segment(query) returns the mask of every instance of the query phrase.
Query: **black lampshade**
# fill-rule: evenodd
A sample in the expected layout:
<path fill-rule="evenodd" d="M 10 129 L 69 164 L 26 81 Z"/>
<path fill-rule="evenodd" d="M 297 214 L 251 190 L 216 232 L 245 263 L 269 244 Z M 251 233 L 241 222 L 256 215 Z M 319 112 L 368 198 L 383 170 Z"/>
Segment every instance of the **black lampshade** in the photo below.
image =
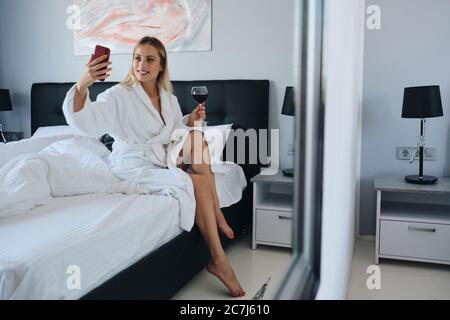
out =
<path fill-rule="evenodd" d="M 294 88 L 292 87 L 286 87 L 282 111 L 282 115 L 295 116 L 295 112 L 294 95 Z"/>
<path fill-rule="evenodd" d="M 423 86 L 421 87 L 413 87 L 405 88 L 404 93 L 403 105 L 402 118 L 428 118 L 439 117 L 443 116 L 442 101 L 441 102 L 440 86 Z"/>
<path fill-rule="evenodd" d="M 10 94 L 8 89 L 0 89 L 0 111 L 12 111 L 12 106 L 11 101 Z"/>

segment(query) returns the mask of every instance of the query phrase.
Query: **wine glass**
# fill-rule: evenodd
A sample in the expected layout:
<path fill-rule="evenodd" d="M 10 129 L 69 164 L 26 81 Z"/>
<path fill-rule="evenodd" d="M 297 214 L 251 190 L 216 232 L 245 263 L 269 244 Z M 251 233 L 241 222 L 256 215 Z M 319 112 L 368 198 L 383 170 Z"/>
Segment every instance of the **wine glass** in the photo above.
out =
<path fill-rule="evenodd" d="M 191 95 L 194 100 L 199 104 L 202 104 L 207 100 L 208 96 L 208 90 L 206 86 L 193 86 L 191 90 Z M 205 127 L 206 127 L 207 123 L 206 121 L 203 121 L 202 126 Z"/>

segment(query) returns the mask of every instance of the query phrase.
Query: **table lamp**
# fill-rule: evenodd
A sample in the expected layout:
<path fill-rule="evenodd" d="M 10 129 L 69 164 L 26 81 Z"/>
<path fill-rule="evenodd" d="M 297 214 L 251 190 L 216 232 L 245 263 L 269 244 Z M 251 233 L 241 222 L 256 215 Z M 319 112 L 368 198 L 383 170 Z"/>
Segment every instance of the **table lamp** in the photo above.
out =
<path fill-rule="evenodd" d="M 295 116 L 295 112 L 294 93 L 294 88 L 292 87 L 286 87 L 283 105 L 281 114 L 291 116 Z M 291 178 L 294 174 L 294 169 L 286 169 L 282 170 L 282 172 L 285 176 L 290 176 Z"/>
<path fill-rule="evenodd" d="M 0 111 L 12 111 L 12 105 L 9 90 L 7 89 L 0 89 Z M 0 135 L 3 140 L 3 142 L 7 142 L 3 134 L 2 126 L 0 122 Z"/>
<path fill-rule="evenodd" d="M 423 175 L 423 165 L 425 141 L 425 130 L 426 118 L 431 118 L 443 116 L 442 104 L 440 90 L 440 86 L 424 86 L 420 87 L 413 87 L 405 88 L 404 93 L 402 116 L 402 118 L 411 118 L 420 119 L 420 136 L 418 144 L 418 148 L 411 159 L 414 159 L 415 155 L 419 152 L 419 175 L 406 176 L 405 180 L 410 183 L 423 185 L 428 184 L 434 184 L 439 180 L 436 177 Z"/>

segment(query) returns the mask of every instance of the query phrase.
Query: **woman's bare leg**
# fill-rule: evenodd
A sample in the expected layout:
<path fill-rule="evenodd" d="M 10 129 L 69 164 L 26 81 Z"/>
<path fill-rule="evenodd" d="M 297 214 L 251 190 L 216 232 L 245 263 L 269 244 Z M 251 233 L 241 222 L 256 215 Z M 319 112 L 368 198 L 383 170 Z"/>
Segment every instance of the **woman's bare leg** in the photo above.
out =
<path fill-rule="evenodd" d="M 194 186 L 196 202 L 196 206 L 195 221 L 210 250 L 211 255 L 211 259 L 207 267 L 208 271 L 218 277 L 228 289 L 232 297 L 241 297 L 245 295 L 245 292 L 240 285 L 238 280 L 232 268 L 229 263 L 221 244 L 217 228 L 216 216 L 214 210 L 214 204 L 208 193 L 209 186 L 207 180 L 204 176 L 196 174 L 190 174 Z"/>
<path fill-rule="evenodd" d="M 180 155 L 185 161 L 190 163 L 193 172 L 205 176 L 209 183 L 211 195 L 213 197 L 218 229 L 230 239 L 234 239 L 234 232 L 227 222 L 220 207 L 215 182 L 215 177 L 211 170 L 208 146 L 201 132 L 196 131 L 192 131 L 189 138 L 186 141 L 185 146 L 182 150 Z M 183 167 L 183 163 L 182 165 L 179 167 Z"/>
<path fill-rule="evenodd" d="M 202 175 L 207 178 L 209 183 L 211 195 L 213 199 L 214 203 L 215 210 L 217 222 L 217 225 L 220 231 L 224 234 L 230 239 L 234 239 L 234 233 L 232 229 L 228 224 L 226 220 L 220 207 L 217 192 L 215 186 L 215 177 L 213 173 L 212 173 L 208 164 L 196 165 L 191 165 L 193 172 Z"/>
<path fill-rule="evenodd" d="M 234 232 L 230 226 L 228 224 L 220 207 L 218 196 L 216 189 L 215 176 L 212 172 L 209 176 L 210 182 L 211 187 L 212 185 L 212 192 L 214 200 L 216 211 L 215 210 L 219 229 L 230 239 L 234 239 Z M 195 172 L 194 168 L 193 171 Z"/>

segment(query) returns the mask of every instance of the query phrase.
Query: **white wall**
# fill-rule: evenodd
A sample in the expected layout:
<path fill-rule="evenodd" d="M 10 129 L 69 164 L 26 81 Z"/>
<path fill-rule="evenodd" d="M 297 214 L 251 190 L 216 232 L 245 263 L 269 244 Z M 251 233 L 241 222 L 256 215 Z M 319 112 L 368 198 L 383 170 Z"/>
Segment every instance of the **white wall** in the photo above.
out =
<path fill-rule="evenodd" d="M 293 48 L 294 0 L 213 0 L 212 31 L 212 52 L 202 52 L 169 53 L 169 63 L 172 80 L 215 79 L 266 79 L 271 80 L 269 124 L 270 128 L 282 128 L 280 135 L 281 140 L 280 151 L 282 167 L 292 167 L 293 156 L 287 155 L 288 144 L 293 142 L 294 128 L 292 118 L 280 115 L 285 87 L 293 84 Z M 15 111 L 0 115 L 0 121 L 4 123 L 6 130 L 15 130 L 24 131 L 26 136 L 30 136 L 30 92 L 32 83 L 43 82 L 77 81 L 88 57 L 73 55 L 72 32 L 66 28 L 66 10 L 72 0 L 0 0 L 0 86 L 11 90 Z M 128 70 L 131 59 L 129 55 L 113 55 L 111 59 L 113 63 L 112 81 L 122 80 Z"/>
<path fill-rule="evenodd" d="M 330 7 L 328 21 L 329 36 L 326 46 L 327 56 L 325 64 L 327 68 L 325 126 L 323 200 L 321 268 L 320 287 L 316 299 L 345 299 L 347 290 L 353 254 L 355 231 L 356 209 L 358 189 L 358 176 L 361 128 L 362 79 L 364 22 L 364 1 L 358 0 L 328 0 Z"/>

